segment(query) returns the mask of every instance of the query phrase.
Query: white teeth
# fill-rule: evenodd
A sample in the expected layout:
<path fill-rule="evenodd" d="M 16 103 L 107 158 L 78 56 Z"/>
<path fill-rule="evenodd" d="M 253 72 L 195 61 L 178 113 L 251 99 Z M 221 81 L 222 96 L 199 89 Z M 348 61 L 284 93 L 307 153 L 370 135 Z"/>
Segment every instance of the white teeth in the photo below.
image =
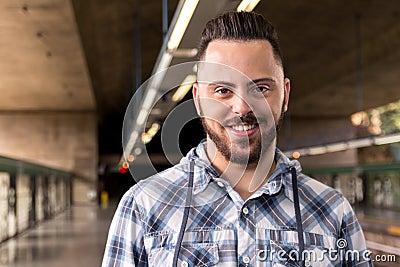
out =
<path fill-rule="evenodd" d="M 247 131 L 256 127 L 256 125 L 254 124 L 250 124 L 252 125 L 236 125 L 232 126 L 233 129 L 237 131 Z"/>

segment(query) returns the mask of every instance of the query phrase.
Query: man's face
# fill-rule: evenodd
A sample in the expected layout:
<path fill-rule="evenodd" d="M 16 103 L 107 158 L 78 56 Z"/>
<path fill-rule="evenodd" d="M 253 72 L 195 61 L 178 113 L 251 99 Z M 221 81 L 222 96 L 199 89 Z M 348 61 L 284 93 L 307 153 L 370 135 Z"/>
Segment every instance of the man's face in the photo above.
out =
<path fill-rule="evenodd" d="M 199 64 L 198 75 L 198 83 L 194 85 L 193 93 L 197 110 L 201 116 L 203 125 L 209 139 L 214 142 L 219 152 L 228 161 L 241 164 L 249 164 L 256 163 L 264 150 L 274 143 L 276 127 L 282 115 L 287 109 L 290 86 L 289 80 L 284 78 L 283 70 L 274 57 L 271 45 L 267 40 L 239 41 L 229 41 L 215 40 L 209 43 L 203 59 L 205 63 Z"/>

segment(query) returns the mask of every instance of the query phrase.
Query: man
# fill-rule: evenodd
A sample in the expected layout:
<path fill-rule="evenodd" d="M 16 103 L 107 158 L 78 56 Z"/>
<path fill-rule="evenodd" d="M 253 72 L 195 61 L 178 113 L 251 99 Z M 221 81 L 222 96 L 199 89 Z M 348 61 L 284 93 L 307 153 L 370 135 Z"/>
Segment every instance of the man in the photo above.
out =
<path fill-rule="evenodd" d="M 304 175 L 298 162 L 289 160 L 275 146 L 276 127 L 289 105 L 290 81 L 284 75 L 282 58 L 276 33 L 272 25 L 259 15 L 245 12 L 227 12 L 208 22 L 202 34 L 199 49 L 198 80 L 193 89 L 193 98 L 208 139 L 189 152 L 178 165 L 138 183 L 127 192 L 119 205 L 111 226 L 102 266 L 363 266 L 371 266 L 361 228 L 349 203 L 340 193 Z"/>

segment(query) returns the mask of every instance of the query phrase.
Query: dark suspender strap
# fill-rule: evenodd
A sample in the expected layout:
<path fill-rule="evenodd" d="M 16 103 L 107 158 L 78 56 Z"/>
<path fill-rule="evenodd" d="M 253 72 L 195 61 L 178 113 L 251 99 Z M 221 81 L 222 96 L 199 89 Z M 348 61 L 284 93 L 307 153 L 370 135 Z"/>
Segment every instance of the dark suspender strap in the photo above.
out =
<path fill-rule="evenodd" d="M 188 219 L 190 209 L 190 205 L 192 200 L 192 192 L 194 176 L 194 161 L 190 161 L 189 180 L 187 194 L 186 198 L 182 223 L 178 237 L 175 250 L 174 253 L 173 262 L 172 266 L 178 267 L 178 258 L 182 242 Z"/>
<path fill-rule="evenodd" d="M 300 266 L 304 266 L 304 259 L 302 259 L 302 255 L 304 250 L 304 242 L 303 231 L 301 215 L 300 210 L 299 196 L 298 189 L 297 176 L 296 169 L 293 167 L 290 168 L 292 179 L 292 184 L 293 192 L 294 204 L 296 220 L 297 229 L 299 246 L 299 259 L 301 260 L 300 265 Z"/>

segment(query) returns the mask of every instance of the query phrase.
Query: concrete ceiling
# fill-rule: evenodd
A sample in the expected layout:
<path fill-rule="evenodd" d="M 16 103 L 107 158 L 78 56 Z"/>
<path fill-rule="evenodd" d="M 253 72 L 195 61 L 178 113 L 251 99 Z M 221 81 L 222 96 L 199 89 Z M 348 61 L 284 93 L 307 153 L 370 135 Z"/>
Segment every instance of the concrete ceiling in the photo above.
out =
<path fill-rule="evenodd" d="M 69 1 L 57 0 L 58 1 L 44 0 L 27 1 L 1 0 L 0 5 L 0 89 L 1 94 L 0 101 L 0 112 L 32 111 L 93 111 L 96 105 L 81 44 L 75 21 L 74 14 Z"/>
<path fill-rule="evenodd" d="M 150 76 L 162 44 L 162 0 L 127 0 L 121 1 L 83 0 L 2 0 L 0 4 L 0 90 L 2 94 L 0 105 L 1 111 L 34 110 L 95 110 L 99 113 L 100 135 L 100 146 L 106 146 L 101 153 L 120 151 L 122 116 L 136 87 Z M 398 87 L 400 64 L 400 6 L 397 0 L 326 0 L 322 2 L 315 0 L 293 1 L 262 0 L 254 11 L 264 14 L 277 28 L 285 60 L 286 71 L 292 82 L 292 89 L 290 107 L 291 117 L 304 119 L 346 117 L 359 109 L 374 107 L 400 99 L 400 91 Z M 190 48 L 197 43 L 201 19 L 196 16 L 182 42 L 182 48 Z M 215 13 L 217 1 L 200 0 L 203 10 L 197 10 L 198 14 Z M 170 19 L 179 0 L 169 0 L 169 15 Z M 234 4 L 240 1 L 229 1 Z"/>
<path fill-rule="evenodd" d="M 383 1 L 368 0 L 358 1 L 326 0 L 322 1 L 262 1 L 256 10 L 262 13 L 273 22 L 278 30 L 283 51 L 286 61 L 288 75 L 292 78 L 291 112 L 293 116 L 311 117 L 320 116 L 347 116 L 360 108 L 365 109 L 400 100 L 400 91 L 398 87 L 400 64 L 400 6 L 397 1 Z M 361 87 L 361 100 L 358 105 L 357 89 Z"/>

